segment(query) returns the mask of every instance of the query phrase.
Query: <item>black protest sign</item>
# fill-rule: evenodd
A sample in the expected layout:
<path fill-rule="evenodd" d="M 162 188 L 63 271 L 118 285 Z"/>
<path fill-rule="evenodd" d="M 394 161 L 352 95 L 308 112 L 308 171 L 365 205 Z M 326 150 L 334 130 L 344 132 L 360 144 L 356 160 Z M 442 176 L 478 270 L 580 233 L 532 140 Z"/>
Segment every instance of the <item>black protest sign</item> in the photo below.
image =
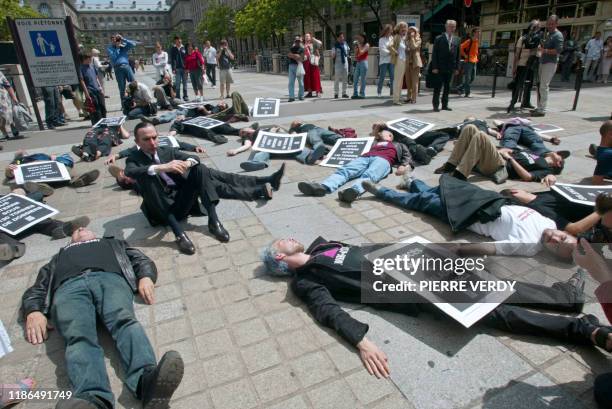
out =
<path fill-rule="evenodd" d="M 9 194 L 0 198 L 0 230 L 12 235 L 16 235 L 30 227 L 58 213 L 57 210 L 46 205 L 23 196 L 13 194 Z"/>
<path fill-rule="evenodd" d="M 588 206 L 594 206 L 597 196 L 602 193 L 612 193 L 612 185 L 581 185 L 557 183 L 550 188 L 571 202 Z"/>
<path fill-rule="evenodd" d="M 186 103 L 178 105 L 179 108 L 186 109 L 195 109 L 197 108 L 206 105 L 202 102 L 189 102 L 191 103 Z"/>
<path fill-rule="evenodd" d="M 340 167 L 368 152 L 373 144 L 374 138 L 372 137 L 366 137 L 362 138 L 344 138 L 337 140 L 333 148 L 321 164 L 321 166 L 336 167 Z"/>
<path fill-rule="evenodd" d="M 402 118 L 387 122 L 386 124 L 389 128 L 398 132 L 412 139 L 416 138 L 425 132 L 431 129 L 435 126 L 434 124 L 425 122 L 412 118 Z"/>
<path fill-rule="evenodd" d="M 170 135 L 165 135 L 167 136 L 159 136 L 158 139 L 158 146 L 161 147 L 166 147 L 179 148 L 179 144 L 175 137 Z"/>
<path fill-rule="evenodd" d="M 219 126 L 225 123 L 216 119 L 205 117 L 196 117 L 183 122 L 183 125 L 193 126 L 198 128 L 209 129 Z"/>
<path fill-rule="evenodd" d="M 305 146 L 307 137 L 307 133 L 293 134 L 283 134 L 264 131 L 259 131 L 258 135 L 252 148 L 253 150 L 279 154 L 297 153 L 303 150 Z"/>
<path fill-rule="evenodd" d="M 64 164 L 54 161 L 42 161 L 19 165 L 14 172 L 16 183 L 21 185 L 26 182 L 43 182 L 66 181 L 70 181 L 70 176 Z"/>
<path fill-rule="evenodd" d="M 254 103 L 253 116 L 261 118 L 264 117 L 279 117 L 280 99 L 270 98 L 256 98 Z"/>
<path fill-rule="evenodd" d="M 125 116 L 121 116 L 119 117 L 109 117 L 100 119 L 93 127 L 93 128 L 104 127 L 117 127 L 121 126 L 124 122 L 126 118 Z"/>

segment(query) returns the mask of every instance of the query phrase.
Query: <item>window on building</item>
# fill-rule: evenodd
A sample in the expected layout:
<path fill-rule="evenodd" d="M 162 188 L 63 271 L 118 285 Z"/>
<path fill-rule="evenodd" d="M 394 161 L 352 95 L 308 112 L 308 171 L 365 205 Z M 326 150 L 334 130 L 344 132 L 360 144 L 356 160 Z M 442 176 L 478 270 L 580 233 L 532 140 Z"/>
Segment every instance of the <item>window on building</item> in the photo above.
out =
<path fill-rule="evenodd" d="M 555 0 L 556 6 L 553 12 L 562 19 L 567 18 L 576 18 L 577 8 L 578 8 L 575 0 Z"/>
<path fill-rule="evenodd" d="M 345 37 L 347 42 L 351 43 L 352 41 L 353 34 L 352 23 L 347 23 L 346 26 L 346 30 Z"/>
<path fill-rule="evenodd" d="M 543 21 L 547 20 L 548 16 L 551 14 L 548 6 L 538 6 L 536 7 L 526 7 L 523 21 L 528 22 L 532 20 L 537 19 Z"/>
<path fill-rule="evenodd" d="M 38 12 L 44 16 L 47 17 L 52 17 L 52 14 L 50 6 L 46 3 L 41 3 L 38 8 Z"/>
<path fill-rule="evenodd" d="M 572 35 L 575 41 L 581 46 L 589 41 L 592 37 L 594 33 L 594 26 L 591 24 L 587 25 L 574 25 L 572 28 Z"/>
<path fill-rule="evenodd" d="M 597 7 L 597 2 L 590 2 L 592 3 L 581 4 L 580 7 L 579 13 L 579 17 L 593 16 L 596 15 Z"/>

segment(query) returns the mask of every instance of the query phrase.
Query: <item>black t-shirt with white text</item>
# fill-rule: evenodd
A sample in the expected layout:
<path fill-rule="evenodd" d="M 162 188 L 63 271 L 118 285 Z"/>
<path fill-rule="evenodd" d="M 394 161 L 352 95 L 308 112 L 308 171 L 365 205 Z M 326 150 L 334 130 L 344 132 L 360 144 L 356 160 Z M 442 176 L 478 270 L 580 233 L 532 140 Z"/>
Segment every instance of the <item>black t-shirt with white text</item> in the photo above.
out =
<path fill-rule="evenodd" d="M 522 167 L 532 176 L 532 181 L 540 182 L 545 176 L 553 173 L 552 168 L 549 166 L 544 157 L 522 150 L 514 150 L 512 156 L 516 161 Z M 507 166 L 508 174 L 510 179 L 520 179 L 520 177 L 513 167 L 509 160 L 506 165 Z"/>

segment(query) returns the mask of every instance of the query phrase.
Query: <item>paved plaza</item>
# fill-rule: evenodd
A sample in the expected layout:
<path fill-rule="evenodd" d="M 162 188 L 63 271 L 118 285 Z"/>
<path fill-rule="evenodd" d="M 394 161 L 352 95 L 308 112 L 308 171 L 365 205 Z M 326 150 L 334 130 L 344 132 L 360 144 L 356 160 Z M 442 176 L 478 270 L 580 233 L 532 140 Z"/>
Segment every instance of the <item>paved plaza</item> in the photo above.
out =
<path fill-rule="evenodd" d="M 415 318 L 355 305 L 344 305 L 352 316 L 371 325 L 367 335 L 388 355 L 392 378 L 382 381 L 368 375 L 356 351 L 329 330 L 319 326 L 289 288 L 286 280 L 262 276 L 259 250 L 274 238 L 291 236 L 307 244 L 318 236 L 355 244 L 395 242 L 418 234 L 434 242 L 483 240 L 472 233 L 453 235 L 448 227 L 435 219 L 379 202 L 368 194 L 350 205 L 340 203 L 335 193 L 322 198 L 302 197 L 297 188 L 298 181 L 319 180 L 333 172 L 332 168 L 305 166 L 289 159 L 282 186 L 269 203 L 222 200 L 218 208 L 221 219 L 231 236 L 230 243 L 220 244 L 208 232 L 206 218 L 190 218 L 185 226 L 198 251 L 194 257 L 178 254 L 171 230 L 151 227 L 139 210 L 141 198 L 129 191 L 121 190 L 106 170 L 103 159 L 92 163 L 77 162 L 76 170 L 100 169 L 103 175 L 95 184 L 80 189 L 60 188 L 46 202 L 59 210 L 61 220 L 87 214 L 92 220 L 91 227 L 96 234 L 124 238 L 153 258 L 159 270 L 155 304 L 149 307 L 137 299 L 136 312 L 158 354 L 172 349 L 181 352 L 186 364 L 185 376 L 173 399 L 173 409 L 325 408 L 416 409 L 474 408 L 501 409 L 539 408 L 571 409 L 596 407 L 592 397 L 593 376 L 611 369 L 612 357 L 598 349 L 564 344 L 541 338 L 511 335 L 477 325 L 467 330 L 452 320 L 441 320 L 426 314 Z M 488 120 L 509 118 L 505 111 L 511 95 L 502 88 L 492 100 L 489 89 L 475 89 L 470 99 L 451 96 L 452 111 L 432 112 L 430 91 L 426 90 L 415 105 L 392 106 L 390 99 L 373 97 L 363 100 L 333 100 L 333 82 L 325 81 L 323 97 L 287 103 L 286 77 L 236 71 L 233 90 L 239 91 L 250 105 L 256 97 L 282 97 L 280 117 L 259 122 L 287 125 L 296 118 L 322 126 L 354 127 L 360 137 L 369 133 L 372 123 L 410 116 L 443 126 L 457 123 L 470 114 Z M 67 240 L 50 241 L 47 236 L 33 235 L 23 241 L 28 245 L 25 255 L 0 268 L 0 317 L 8 331 L 15 351 L 0 360 L 0 383 L 9 383 L 25 377 L 34 377 L 41 389 L 69 388 L 60 336 L 52 330 L 48 342 L 34 348 L 25 341 L 18 311 L 23 291 L 33 283 L 39 269 Z M 540 121 L 561 126 L 561 148 L 573 152 L 559 181 L 575 183 L 591 175 L 596 162 L 588 156 L 588 145 L 599 141 L 598 127 L 610 114 L 610 87 L 589 87 L 582 90 L 577 111 L 571 111 L 574 90 L 553 87 L 550 99 L 550 113 Z M 81 141 L 89 122 L 81 121 L 53 131 L 27 133 L 24 140 L 7 142 L 0 154 L 0 165 L 7 166 L 16 150 L 24 148 L 31 152 L 62 153 Z M 208 153 L 200 155 L 207 166 L 233 172 L 242 172 L 239 165 L 249 154 L 227 157 L 226 150 L 240 146 L 233 136 L 227 144 L 214 146 L 211 142 L 189 137 L 179 139 L 205 147 Z M 121 382 L 122 368 L 108 333 L 101 331 L 109 376 L 120 408 L 141 408 Z M 550 283 L 569 278 L 559 264 L 544 254 L 532 264 L 504 257 L 499 261 L 501 268 L 521 275 L 539 268 Z M 453 146 L 449 144 L 428 166 L 418 167 L 412 174 L 436 185 L 438 178 L 432 171 L 444 162 Z M 501 186 L 474 176 L 469 180 L 493 190 L 520 186 L 536 192 L 547 189 L 540 184 L 509 181 Z M 112 97 L 107 101 L 112 112 L 120 109 L 115 81 L 104 83 Z M 584 311 L 606 320 L 598 303 L 588 302 Z M 54 403 L 30 401 L 17 408 L 52 408 Z M 137 78 L 152 86 L 152 72 L 139 73 Z M 400 177 L 391 175 L 381 183 L 393 188 Z M 279 167 L 282 161 L 273 160 L 270 168 L 256 174 L 268 174 Z M 205 98 L 218 98 L 218 89 L 205 88 Z M 586 291 L 592 294 L 596 284 L 588 282 Z M 374 87 L 369 85 L 366 94 L 377 95 Z M 127 121 L 130 132 L 137 121 Z M 168 123 L 157 128 L 166 131 Z M 133 137 L 122 146 L 133 144 Z"/>

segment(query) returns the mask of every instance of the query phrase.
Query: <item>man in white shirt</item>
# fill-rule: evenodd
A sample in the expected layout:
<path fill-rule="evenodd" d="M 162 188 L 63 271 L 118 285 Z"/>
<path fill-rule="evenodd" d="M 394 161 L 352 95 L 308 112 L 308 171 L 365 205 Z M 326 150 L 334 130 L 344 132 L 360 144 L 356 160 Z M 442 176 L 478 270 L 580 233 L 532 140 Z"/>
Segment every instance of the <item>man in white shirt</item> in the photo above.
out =
<path fill-rule="evenodd" d="M 205 46 L 203 54 L 206 61 L 206 75 L 211 83 L 213 88 L 216 86 L 216 75 L 217 55 L 217 51 L 211 44 L 208 40 L 205 42 Z"/>
<path fill-rule="evenodd" d="M 598 63 L 601 57 L 603 48 L 603 43 L 600 32 L 596 32 L 594 37 L 590 40 L 588 42 L 586 46 L 586 56 L 583 74 L 583 81 L 591 81 L 594 79 L 597 69 Z"/>

